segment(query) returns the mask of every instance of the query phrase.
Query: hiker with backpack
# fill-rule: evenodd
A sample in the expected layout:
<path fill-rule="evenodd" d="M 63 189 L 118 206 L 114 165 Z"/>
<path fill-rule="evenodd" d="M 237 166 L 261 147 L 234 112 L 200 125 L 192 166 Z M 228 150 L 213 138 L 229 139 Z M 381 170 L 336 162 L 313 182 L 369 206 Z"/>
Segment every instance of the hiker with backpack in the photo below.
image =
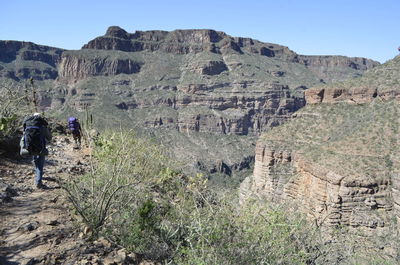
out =
<path fill-rule="evenodd" d="M 77 118 L 75 117 L 69 117 L 68 122 L 68 128 L 72 135 L 75 142 L 76 147 L 79 148 L 81 145 L 81 126 Z"/>
<path fill-rule="evenodd" d="M 44 171 L 44 166 L 45 158 L 48 154 L 48 150 L 46 148 L 46 143 L 51 140 L 52 136 L 50 131 L 48 128 L 48 123 L 40 113 L 34 113 L 33 115 L 28 117 L 24 119 L 23 126 L 24 131 L 23 136 L 21 140 L 21 150 L 20 152 L 22 156 L 28 155 L 32 156 L 35 167 L 35 179 L 34 183 L 36 188 L 45 188 L 42 182 L 42 179 Z"/>

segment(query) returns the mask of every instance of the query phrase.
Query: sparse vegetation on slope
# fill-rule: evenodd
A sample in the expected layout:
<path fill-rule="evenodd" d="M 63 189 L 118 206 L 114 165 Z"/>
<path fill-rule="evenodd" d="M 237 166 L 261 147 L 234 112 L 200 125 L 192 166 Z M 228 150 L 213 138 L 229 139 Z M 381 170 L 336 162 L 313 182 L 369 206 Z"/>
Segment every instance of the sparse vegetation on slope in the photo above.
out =
<path fill-rule="evenodd" d="M 391 155 L 396 147 L 397 136 L 399 132 L 398 115 L 399 111 L 398 102 L 384 102 L 378 99 L 369 104 L 358 105 L 345 103 L 331 104 L 309 105 L 297 112 L 292 121 L 274 129 L 262 136 L 262 138 L 273 143 L 283 149 L 288 148 L 296 151 L 311 162 L 319 164 L 329 170 L 333 170 L 338 173 L 358 177 L 385 175 L 392 169 Z"/>
<path fill-rule="evenodd" d="M 356 89 L 364 87 L 369 87 L 376 88 L 380 92 L 400 90 L 400 71 L 399 73 L 400 65 L 400 56 L 398 56 L 375 68 L 370 69 L 363 74 L 362 76 L 344 81 L 325 85 L 325 87 L 330 88 L 351 88 Z"/>
<path fill-rule="evenodd" d="M 180 172 L 172 169 L 174 163 L 164 156 L 163 151 L 153 144 L 133 136 L 131 132 L 119 132 L 105 135 L 98 141 L 94 152 L 92 170 L 89 174 L 65 184 L 65 188 L 82 219 L 93 231 L 93 236 L 102 235 L 134 252 L 141 254 L 148 259 L 183 264 L 306 264 L 319 255 L 313 242 L 317 231 L 306 223 L 301 216 L 285 212 L 283 208 L 262 208 L 255 201 L 242 207 L 238 207 L 236 195 L 219 193 L 208 189 L 206 180 L 200 176 L 187 176 Z"/>

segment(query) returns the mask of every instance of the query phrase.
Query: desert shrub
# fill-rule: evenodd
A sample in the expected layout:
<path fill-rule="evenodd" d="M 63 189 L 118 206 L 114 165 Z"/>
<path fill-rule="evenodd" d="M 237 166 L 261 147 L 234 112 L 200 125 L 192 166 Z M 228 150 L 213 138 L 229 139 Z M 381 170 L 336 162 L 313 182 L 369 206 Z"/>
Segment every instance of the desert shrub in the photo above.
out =
<path fill-rule="evenodd" d="M 1 82 L 0 85 L 0 155 L 12 156 L 13 157 L 18 153 L 19 147 L 19 137 L 18 132 L 21 127 L 21 122 L 24 116 L 28 113 L 29 109 L 27 102 L 28 102 L 28 98 L 25 91 L 21 86 L 14 83 Z"/>
<path fill-rule="evenodd" d="M 155 145 L 141 140 L 130 135 L 132 131 L 116 133 L 106 132 L 97 141 L 92 155 L 90 172 L 79 179 L 70 179 L 69 183 L 64 183 L 65 187 L 69 194 L 69 196 L 85 223 L 95 231 L 102 227 L 108 219 L 132 203 L 137 202 L 138 193 L 143 195 L 157 184 L 151 182 L 156 179 L 149 176 L 158 176 L 164 168 L 164 158 L 161 152 Z"/>
<path fill-rule="evenodd" d="M 284 211 L 283 207 L 276 208 L 254 201 L 249 202 L 239 208 L 234 200 L 229 200 L 230 196 L 219 198 L 218 203 L 206 207 L 196 208 L 187 220 L 187 233 L 184 240 L 185 245 L 180 248 L 174 260 L 178 264 L 305 264 L 314 259 L 314 249 L 310 248 L 311 239 L 315 235 L 312 229 L 301 216 Z"/>
<path fill-rule="evenodd" d="M 34 81 L 30 80 L 29 84 L 24 85 L 10 81 L 1 81 L 0 86 L 0 137 L 12 134 L 17 130 L 20 125 L 20 119 L 28 113 L 33 111 L 38 112 L 37 105 L 37 98 L 36 89 L 34 85 Z"/>
<path fill-rule="evenodd" d="M 102 235 L 133 252 L 140 253 L 145 258 L 179 264 L 305 264 L 316 256 L 310 243 L 315 235 L 313 228 L 306 223 L 304 218 L 287 211 L 280 207 L 276 208 L 252 201 L 240 207 L 235 193 L 211 190 L 207 185 L 207 180 L 200 175 L 186 176 L 174 168 L 174 162 L 167 158 L 161 148 L 154 143 L 135 137 L 133 131 L 105 133 L 98 139 L 93 155 L 91 172 L 79 178 L 72 178 L 63 185 L 84 223 L 91 228 L 94 237 Z"/>
<path fill-rule="evenodd" d="M 10 83 L 5 84 L 0 84 L 0 137 L 3 137 L 7 135 L 11 134 L 16 130 L 18 118 L 27 113 L 26 104 L 26 97 L 20 88 Z"/>

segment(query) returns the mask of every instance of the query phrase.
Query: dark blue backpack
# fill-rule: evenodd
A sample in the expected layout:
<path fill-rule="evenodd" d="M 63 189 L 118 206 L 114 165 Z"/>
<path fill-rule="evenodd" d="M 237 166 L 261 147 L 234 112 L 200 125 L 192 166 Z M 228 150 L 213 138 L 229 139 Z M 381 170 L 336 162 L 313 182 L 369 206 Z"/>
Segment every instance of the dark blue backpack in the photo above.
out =
<path fill-rule="evenodd" d="M 42 126 L 46 126 L 47 122 L 43 119 L 40 117 L 36 116 L 32 116 L 28 118 L 27 118 L 24 123 L 24 144 L 23 148 L 29 152 L 29 155 L 39 155 L 43 154 L 45 147 L 45 141 L 44 136 L 42 130 Z"/>

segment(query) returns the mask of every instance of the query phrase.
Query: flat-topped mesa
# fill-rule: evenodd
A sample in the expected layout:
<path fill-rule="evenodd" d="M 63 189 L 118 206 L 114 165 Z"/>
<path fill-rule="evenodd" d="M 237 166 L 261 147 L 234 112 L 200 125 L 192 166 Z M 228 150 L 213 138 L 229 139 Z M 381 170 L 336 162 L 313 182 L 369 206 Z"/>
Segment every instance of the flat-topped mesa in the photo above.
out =
<path fill-rule="evenodd" d="M 374 60 L 358 57 L 348 57 L 336 55 L 337 56 L 315 55 L 299 55 L 299 62 L 307 66 L 320 66 L 324 67 L 341 66 L 346 65 L 354 69 L 359 70 L 366 70 L 374 67 L 380 64 Z"/>
<path fill-rule="evenodd" d="M 172 41 L 182 43 L 214 43 L 218 42 L 228 35 L 224 33 L 209 29 L 201 29 L 179 30 L 175 30 L 171 32 L 158 30 L 148 31 L 137 31 L 131 35 L 123 29 L 117 26 L 112 26 L 107 29 L 105 36 L 108 37 L 113 37 L 125 39 L 132 39 L 142 41 L 152 41 L 156 42 L 163 41 Z"/>
<path fill-rule="evenodd" d="M 118 50 L 131 52 L 144 51 L 153 51 L 160 50 L 164 52 L 179 54 L 197 53 L 199 52 L 208 51 L 219 54 L 230 53 L 237 53 L 241 54 L 245 51 L 252 54 L 258 54 L 262 56 L 274 57 L 297 63 L 297 54 L 284 46 L 270 43 L 264 43 L 250 38 L 232 37 L 223 32 L 209 29 L 198 29 L 176 30 L 170 32 L 157 30 L 147 31 L 137 31 L 133 33 L 129 33 L 117 26 L 112 26 L 107 29 L 106 35 L 98 37 L 84 45 L 82 49 Z"/>
<path fill-rule="evenodd" d="M 178 30 L 169 32 L 156 30 L 152 31 L 137 31 L 131 34 L 126 32 L 123 28 L 113 26 L 109 27 L 105 35 L 94 39 L 87 44 L 83 46 L 83 49 L 94 49 L 117 50 L 133 52 L 146 50 L 151 51 L 161 50 L 161 51 L 179 54 L 185 54 L 193 52 L 200 52 L 206 50 L 212 50 L 212 47 L 209 46 L 216 43 L 229 36 L 222 32 L 218 32 L 214 30 L 206 29 Z M 196 47 L 200 45 L 201 47 Z"/>
<path fill-rule="evenodd" d="M 54 58 L 49 58 L 49 60 L 39 60 L 54 66 L 63 50 L 62 49 L 36 44 L 31 42 L 27 42 L 7 40 L 1 41 L 0 39 L 0 62 L 9 62 L 16 59 L 17 55 L 21 52 L 24 56 L 25 60 L 34 60 L 35 58 L 24 55 L 27 51 L 32 52 L 30 53 L 36 52 L 36 55 L 40 53 L 44 55 L 47 54 L 58 55 Z"/>

